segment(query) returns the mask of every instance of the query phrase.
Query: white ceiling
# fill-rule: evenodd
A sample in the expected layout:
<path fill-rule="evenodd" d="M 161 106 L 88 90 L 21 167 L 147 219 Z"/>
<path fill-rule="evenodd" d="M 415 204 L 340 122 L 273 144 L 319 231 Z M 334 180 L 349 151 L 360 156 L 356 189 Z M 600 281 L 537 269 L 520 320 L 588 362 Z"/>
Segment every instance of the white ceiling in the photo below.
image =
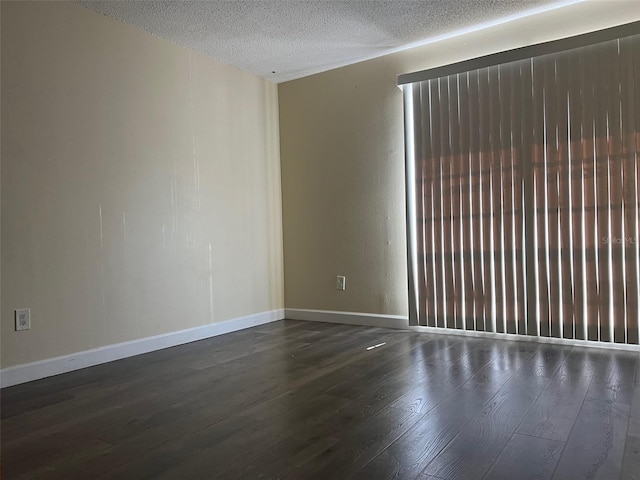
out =
<path fill-rule="evenodd" d="M 558 0 L 309 0 L 281 0 L 139 1 L 83 0 L 81 4 L 95 11 L 137 27 L 225 63 L 277 82 L 290 80 L 397 51 L 427 39 L 440 36 L 539 8 L 545 9 L 558 3 Z"/>

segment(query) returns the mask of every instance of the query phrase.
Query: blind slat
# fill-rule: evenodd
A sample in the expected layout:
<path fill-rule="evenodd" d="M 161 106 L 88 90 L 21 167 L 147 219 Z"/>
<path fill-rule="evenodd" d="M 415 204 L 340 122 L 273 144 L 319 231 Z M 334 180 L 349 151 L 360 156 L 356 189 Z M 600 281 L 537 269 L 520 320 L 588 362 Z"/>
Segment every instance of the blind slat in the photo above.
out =
<path fill-rule="evenodd" d="M 581 86 L 578 75 L 570 75 L 568 95 L 569 109 L 569 157 L 571 216 L 572 229 L 571 233 L 572 241 L 571 249 L 573 258 L 573 275 L 572 284 L 574 299 L 574 338 L 583 340 L 587 338 L 584 302 L 585 296 L 584 269 L 584 207 L 583 203 L 584 187 L 583 179 L 584 175 L 583 164 L 581 160 L 582 146 L 582 105 L 583 101 Z M 568 72 L 581 72 L 582 64 L 582 54 L 570 56 Z"/>
<path fill-rule="evenodd" d="M 621 70 L 620 77 L 622 136 L 623 167 L 623 195 L 625 240 L 626 244 L 625 267 L 626 280 L 625 291 L 625 304 L 627 316 L 626 332 L 628 343 L 638 343 L 638 297 L 640 293 L 638 279 L 639 271 L 637 261 L 640 257 L 637 250 L 638 238 L 638 192 L 636 182 L 638 171 L 636 149 L 634 143 L 634 134 L 640 126 L 635 123 L 634 108 L 638 101 L 637 93 L 635 89 L 633 46 L 631 39 L 621 39 L 620 44 L 620 54 Z M 634 245 L 633 239 L 637 239 Z"/>

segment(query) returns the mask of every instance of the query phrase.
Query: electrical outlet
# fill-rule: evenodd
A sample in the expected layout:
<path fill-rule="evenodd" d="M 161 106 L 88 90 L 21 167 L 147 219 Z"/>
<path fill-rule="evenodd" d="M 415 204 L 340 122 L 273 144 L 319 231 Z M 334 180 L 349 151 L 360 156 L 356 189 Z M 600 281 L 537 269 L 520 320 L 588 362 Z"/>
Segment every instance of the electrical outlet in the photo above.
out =
<path fill-rule="evenodd" d="M 18 331 L 28 330 L 31 328 L 30 309 L 17 309 L 15 312 L 15 330 Z"/>
<path fill-rule="evenodd" d="M 337 278 L 336 286 L 337 290 L 342 290 L 343 292 L 346 288 L 346 278 L 347 277 L 338 275 Z"/>

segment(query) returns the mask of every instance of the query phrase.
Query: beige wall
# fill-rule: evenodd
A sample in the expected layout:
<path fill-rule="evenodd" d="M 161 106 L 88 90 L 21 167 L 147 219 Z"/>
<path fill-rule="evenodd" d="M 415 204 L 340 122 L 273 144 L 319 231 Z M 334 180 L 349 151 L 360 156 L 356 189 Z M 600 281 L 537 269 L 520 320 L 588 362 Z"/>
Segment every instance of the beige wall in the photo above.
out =
<path fill-rule="evenodd" d="M 2 367 L 15 365 L 283 307 L 282 244 L 277 86 L 262 79 L 221 64 L 68 2 L 2 2 L 2 196 L 1 201 Z M 13 309 L 31 307 L 32 330 L 14 333 Z"/>
<path fill-rule="evenodd" d="M 583 3 L 369 61 L 279 85 L 284 234 L 285 280 L 285 303 L 287 308 L 314 309 L 401 315 L 407 315 L 403 122 L 401 90 L 396 87 L 397 75 L 455 62 L 504 50 L 578 34 L 640 19 L 640 10 L 638 1 L 608 1 Z M 335 289 L 335 279 L 338 274 L 347 275 L 347 289 L 343 293 Z"/>

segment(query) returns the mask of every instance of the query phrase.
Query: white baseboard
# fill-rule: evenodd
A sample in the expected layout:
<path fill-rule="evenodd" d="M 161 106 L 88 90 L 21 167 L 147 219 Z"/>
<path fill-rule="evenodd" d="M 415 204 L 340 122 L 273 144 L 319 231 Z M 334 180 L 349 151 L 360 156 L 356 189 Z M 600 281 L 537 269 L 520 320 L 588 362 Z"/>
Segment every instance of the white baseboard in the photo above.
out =
<path fill-rule="evenodd" d="M 437 327 L 413 326 L 407 328 L 413 331 L 440 334 L 505 340 L 514 341 L 531 342 L 569 346 L 590 347 L 603 349 L 620 350 L 636 352 L 640 352 L 640 345 L 582 340 L 527 335 L 498 333 Z"/>
<path fill-rule="evenodd" d="M 285 314 L 287 319 L 312 321 L 344 324 L 388 328 L 393 328 L 408 329 L 408 317 L 404 316 L 348 312 L 319 310 L 301 309 L 286 309 Z"/>
<path fill-rule="evenodd" d="M 407 316 L 303 309 L 277 309 L 184 330 L 106 346 L 40 361 L 10 367 L 0 370 L 0 387 L 3 388 L 108 362 L 124 358 L 216 336 L 287 318 L 290 319 L 409 330 L 428 333 L 544 343 L 551 344 L 592 347 L 640 352 L 640 346 L 636 345 L 543 337 L 493 333 L 431 327 L 409 326 Z"/>
<path fill-rule="evenodd" d="M 285 309 L 286 319 L 302 320 L 365 326 L 402 329 L 420 332 L 447 335 L 455 335 L 471 337 L 531 342 L 572 346 L 590 347 L 637 352 L 640 352 L 640 346 L 636 345 L 616 343 L 534 336 L 473 331 L 471 330 L 451 329 L 438 327 L 408 326 L 408 317 L 403 316 L 319 310 L 301 309 Z"/>
<path fill-rule="evenodd" d="M 0 370 L 0 387 L 7 387 L 100 364 L 124 358 L 212 337 L 283 319 L 285 318 L 284 309 L 277 309 L 183 330 L 111 345 L 35 362 L 10 367 Z"/>

